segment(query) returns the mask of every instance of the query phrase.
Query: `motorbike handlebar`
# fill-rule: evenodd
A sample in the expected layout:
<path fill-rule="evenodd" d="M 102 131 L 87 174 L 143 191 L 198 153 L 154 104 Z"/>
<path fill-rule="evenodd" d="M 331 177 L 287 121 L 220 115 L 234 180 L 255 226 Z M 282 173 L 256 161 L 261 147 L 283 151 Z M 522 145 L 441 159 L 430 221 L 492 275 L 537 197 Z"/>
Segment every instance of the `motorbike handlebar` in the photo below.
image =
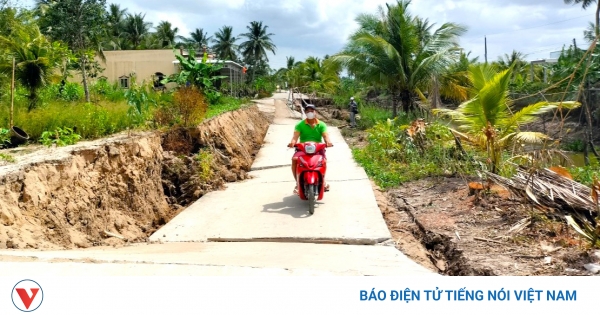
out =
<path fill-rule="evenodd" d="M 295 144 L 295 145 L 290 147 L 289 144 L 285 147 L 289 148 L 293 148 L 296 147 L 297 144 Z M 335 146 L 333 145 L 335 144 L 331 143 L 331 147 Z"/>

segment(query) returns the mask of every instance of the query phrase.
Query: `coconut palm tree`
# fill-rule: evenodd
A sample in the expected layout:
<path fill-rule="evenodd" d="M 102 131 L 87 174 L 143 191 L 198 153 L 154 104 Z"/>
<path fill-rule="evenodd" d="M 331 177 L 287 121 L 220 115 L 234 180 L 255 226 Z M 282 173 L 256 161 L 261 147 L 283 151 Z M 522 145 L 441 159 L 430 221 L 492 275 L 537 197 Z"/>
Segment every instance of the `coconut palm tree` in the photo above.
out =
<path fill-rule="evenodd" d="M 595 31 L 595 27 L 594 23 L 590 22 L 589 22 L 588 26 L 584 31 L 584 38 L 587 42 L 591 44 L 595 39 L 596 37 Z"/>
<path fill-rule="evenodd" d="M 144 41 L 150 34 L 150 30 L 152 27 L 152 22 L 145 22 L 145 14 L 139 13 L 133 14 L 128 14 L 125 20 L 124 25 L 123 31 L 126 37 L 130 42 L 133 49 L 139 49 L 141 45 Z"/>
<path fill-rule="evenodd" d="M 584 10 L 591 6 L 592 4 L 596 3 L 595 21 L 595 25 L 594 30 L 595 37 L 600 33 L 599 29 L 600 25 L 600 1 L 594 0 L 564 0 L 565 5 L 566 4 L 573 4 L 571 5 L 581 4 Z"/>
<path fill-rule="evenodd" d="M 500 70 L 504 70 L 508 69 L 512 67 L 511 83 L 515 81 L 516 76 L 520 75 L 522 77 L 527 77 L 527 72 L 526 74 L 528 63 L 524 60 L 526 57 L 526 55 L 519 51 L 513 50 L 511 54 L 504 54 L 504 56 L 499 57 L 497 63 Z"/>
<path fill-rule="evenodd" d="M 287 70 L 291 70 L 295 65 L 295 58 L 292 56 L 287 56 L 286 59 L 286 68 Z"/>
<path fill-rule="evenodd" d="M 492 65 L 488 64 L 472 65 L 469 70 L 469 79 L 471 84 L 469 100 L 463 103 L 455 110 L 447 109 L 434 109 L 434 113 L 450 117 L 458 124 L 457 130 L 452 129 L 453 132 L 471 144 L 488 152 L 491 172 L 497 173 L 500 165 L 502 152 L 518 143 L 540 143 L 550 138 L 546 135 L 538 132 L 523 132 L 518 129 L 523 125 L 536 121 L 540 114 L 544 114 L 561 106 L 565 108 L 574 108 L 580 104 L 573 102 L 554 103 L 542 102 L 529 105 L 516 112 L 511 108 L 512 102 L 509 96 L 509 85 L 512 68 L 499 71 Z"/>
<path fill-rule="evenodd" d="M 238 58 L 236 52 L 239 46 L 234 43 L 239 39 L 233 35 L 231 26 L 223 26 L 219 31 L 214 34 L 215 38 L 211 40 L 214 44 L 213 49 L 219 59 L 236 61 Z"/>
<path fill-rule="evenodd" d="M 271 33 L 267 33 L 268 26 L 263 25 L 262 21 L 253 21 L 247 26 L 248 32 L 239 35 L 246 38 L 246 41 L 240 44 L 239 48 L 247 63 L 252 66 L 252 81 L 260 65 L 268 62 L 267 51 L 271 51 L 275 55 L 276 47 L 271 38 L 275 34 Z"/>
<path fill-rule="evenodd" d="M 155 35 L 157 40 L 161 48 L 169 47 L 173 47 L 175 44 L 175 39 L 179 30 L 178 27 L 173 27 L 171 23 L 167 21 L 162 21 L 157 25 Z"/>
<path fill-rule="evenodd" d="M 473 58 L 469 58 L 471 52 L 465 53 L 461 51 L 458 60 L 446 68 L 439 77 L 434 78 L 439 81 L 439 91 L 437 91 L 437 95 L 435 95 L 435 88 L 431 98 L 439 97 L 439 100 L 432 100 L 432 103 L 441 102 L 441 99 L 447 100 L 453 102 L 462 103 L 468 99 L 468 91 L 470 84 L 468 77 L 468 71 L 471 65 L 478 63 L 478 57 Z"/>
<path fill-rule="evenodd" d="M 453 23 L 446 23 L 435 29 L 424 20 L 412 17 L 408 11 L 410 0 L 399 0 L 395 5 L 386 4 L 386 9 L 379 7 L 379 14 L 360 14 L 356 20 L 359 25 L 359 30 L 350 36 L 349 42 L 341 53 L 330 58 L 344 65 L 357 80 L 387 87 L 392 94 L 393 102 L 393 116 L 397 116 L 397 104 L 399 98 L 405 112 L 414 109 L 414 97 L 418 96 L 424 100 L 423 90 L 428 88 L 433 77 L 439 75 L 457 57 L 458 45 L 457 40 L 459 36 L 466 32 L 466 27 Z"/>
<path fill-rule="evenodd" d="M 119 4 L 113 4 L 115 3 L 109 5 L 108 12 L 109 31 L 111 37 L 116 38 L 120 36 L 124 28 L 124 22 L 127 15 L 127 9 L 121 9 Z"/>
<path fill-rule="evenodd" d="M 186 46 L 193 45 L 191 46 L 195 49 L 200 49 L 204 46 L 208 46 L 208 42 L 212 40 L 212 36 L 208 36 L 208 34 L 201 28 L 197 28 L 192 32 L 190 33 L 190 37 L 186 37 L 180 36 L 179 37 L 183 42 Z"/>
<path fill-rule="evenodd" d="M 20 32 L 17 36 L 8 37 L 0 36 L 0 48 L 5 49 L 8 53 L 6 57 L 0 65 L 0 72 L 9 73 L 12 69 L 12 59 L 15 58 L 15 77 L 18 82 L 29 90 L 29 100 L 28 111 L 37 107 L 37 93 L 38 89 L 46 85 L 52 74 L 51 72 L 54 67 L 53 48 L 52 44 L 41 33 L 37 27 L 24 32 Z"/>
<path fill-rule="evenodd" d="M 308 83 L 313 91 L 333 92 L 339 84 L 339 77 L 338 75 L 340 68 L 339 64 L 328 60 L 320 60 L 319 58 L 310 56 L 300 66 L 300 70 L 301 76 L 304 82 Z"/>

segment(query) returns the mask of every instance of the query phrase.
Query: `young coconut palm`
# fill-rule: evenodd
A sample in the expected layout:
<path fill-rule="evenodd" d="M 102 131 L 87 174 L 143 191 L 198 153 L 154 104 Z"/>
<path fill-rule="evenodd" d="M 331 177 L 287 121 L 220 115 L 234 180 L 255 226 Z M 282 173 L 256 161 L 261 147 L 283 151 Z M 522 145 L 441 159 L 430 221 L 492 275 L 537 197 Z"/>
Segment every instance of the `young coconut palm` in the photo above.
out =
<path fill-rule="evenodd" d="M 566 108 L 576 108 L 580 103 L 572 102 L 553 103 L 541 102 L 529 105 L 514 113 L 511 108 L 512 102 L 508 95 L 508 89 L 512 68 L 497 72 L 493 66 L 485 64 L 471 66 L 469 70 L 469 79 L 472 86 L 470 93 L 471 99 L 463 103 L 456 110 L 444 109 L 437 109 L 432 112 L 448 116 L 458 124 L 457 130 L 451 129 L 454 134 L 474 145 L 487 151 L 492 173 L 498 173 L 502 152 L 516 144 L 538 144 L 550 139 L 547 135 L 539 132 L 524 132 L 519 130 L 520 126 L 533 122 L 539 119 L 538 115 L 549 112 L 559 107 Z"/>
<path fill-rule="evenodd" d="M 9 73 L 12 69 L 12 58 L 14 58 L 16 63 L 15 72 L 16 80 L 29 90 L 28 100 L 29 98 L 28 110 L 30 111 L 36 108 L 38 103 L 37 91 L 47 83 L 51 77 L 55 60 L 53 57 L 53 45 L 42 35 L 36 26 L 28 30 L 25 30 L 12 38 L 0 36 L 0 48 L 6 49 L 7 57 L 0 65 L 0 72 Z"/>

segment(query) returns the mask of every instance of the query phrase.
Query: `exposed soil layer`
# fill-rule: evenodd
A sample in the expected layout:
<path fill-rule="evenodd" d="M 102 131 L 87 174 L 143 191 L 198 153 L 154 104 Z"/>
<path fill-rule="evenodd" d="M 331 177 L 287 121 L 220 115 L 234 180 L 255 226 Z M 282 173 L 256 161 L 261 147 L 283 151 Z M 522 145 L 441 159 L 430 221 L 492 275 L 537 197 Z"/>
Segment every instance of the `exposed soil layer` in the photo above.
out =
<path fill-rule="evenodd" d="M 167 222 L 185 206 L 211 190 L 222 188 L 224 183 L 246 178 L 254 156 L 261 144 L 268 127 L 268 121 L 255 105 L 221 115 L 204 123 L 199 127 L 183 132 L 184 145 L 176 145 L 180 140 L 176 134 L 145 133 L 121 134 L 111 137 L 60 148 L 43 148 L 3 151 L 15 156 L 17 162 L 0 164 L 0 248 L 63 248 L 86 247 L 97 245 L 114 245 L 129 241 L 145 241 L 152 232 Z M 185 145 L 189 150 L 181 150 Z M 205 153 L 197 155 L 200 150 Z"/>
<path fill-rule="evenodd" d="M 587 275 L 591 274 L 584 268 L 584 264 L 600 262 L 600 253 L 586 250 L 585 245 L 576 234 L 561 221 L 552 219 L 509 195 L 506 191 L 499 189 L 495 192 L 469 195 L 468 180 L 457 178 L 431 178 L 403 184 L 400 188 L 388 192 L 388 198 L 397 205 L 396 211 L 408 213 L 419 227 L 416 235 L 430 252 L 432 261 L 441 273 L 449 275 Z"/>

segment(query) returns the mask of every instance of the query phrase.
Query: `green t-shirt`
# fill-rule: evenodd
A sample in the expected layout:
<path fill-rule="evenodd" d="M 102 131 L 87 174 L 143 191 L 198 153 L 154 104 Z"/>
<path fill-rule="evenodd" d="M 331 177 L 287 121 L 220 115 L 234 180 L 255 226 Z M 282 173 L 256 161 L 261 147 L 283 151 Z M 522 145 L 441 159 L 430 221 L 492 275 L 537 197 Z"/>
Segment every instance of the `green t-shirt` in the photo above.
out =
<path fill-rule="evenodd" d="M 305 120 L 301 120 L 295 127 L 295 131 L 300 132 L 299 142 L 301 143 L 309 141 L 316 142 L 322 142 L 322 134 L 327 131 L 327 127 L 324 122 L 320 121 L 314 126 L 314 128 L 309 125 Z"/>

